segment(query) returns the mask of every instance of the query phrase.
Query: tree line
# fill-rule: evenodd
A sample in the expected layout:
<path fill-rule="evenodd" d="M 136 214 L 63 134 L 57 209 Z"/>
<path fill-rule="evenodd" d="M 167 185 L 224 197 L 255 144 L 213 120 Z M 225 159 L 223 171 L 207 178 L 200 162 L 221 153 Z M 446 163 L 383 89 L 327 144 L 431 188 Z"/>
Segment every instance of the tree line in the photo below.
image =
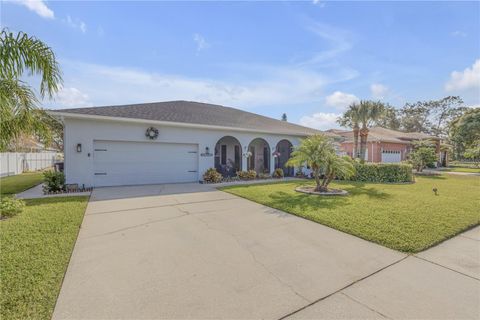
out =
<path fill-rule="evenodd" d="M 432 135 L 440 138 L 445 142 L 444 147 L 450 149 L 455 159 L 471 158 L 476 149 L 480 148 L 480 108 L 467 108 L 460 96 L 449 96 L 438 100 L 420 101 L 413 103 L 407 103 L 401 108 L 396 108 L 386 103 L 378 101 L 364 100 L 350 105 L 347 110 L 337 121 L 342 127 L 352 128 L 354 141 L 355 158 L 364 159 L 369 128 L 376 126 L 406 132 L 418 132 Z"/>

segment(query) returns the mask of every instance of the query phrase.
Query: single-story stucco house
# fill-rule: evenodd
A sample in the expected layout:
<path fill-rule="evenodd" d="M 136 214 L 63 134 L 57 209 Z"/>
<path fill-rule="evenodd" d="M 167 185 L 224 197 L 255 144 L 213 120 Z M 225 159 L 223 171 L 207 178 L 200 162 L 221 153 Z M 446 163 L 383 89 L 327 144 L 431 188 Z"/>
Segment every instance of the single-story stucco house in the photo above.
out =
<path fill-rule="evenodd" d="M 56 110 L 49 112 L 64 123 L 64 146 L 66 183 L 89 187 L 188 182 L 200 181 L 206 169 L 214 167 L 225 176 L 234 175 L 239 170 L 254 170 L 258 173 L 272 173 L 275 168 L 283 168 L 286 175 L 294 175 L 294 170 L 285 166 L 293 147 L 299 144 L 301 138 L 322 132 L 317 130 L 228 107 L 203 103 L 184 101 L 165 102 Z M 333 137 L 339 137 L 334 134 L 326 133 Z"/>
<path fill-rule="evenodd" d="M 369 162 L 380 163 L 396 163 L 407 160 L 409 152 L 412 150 L 412 142 L 420 140 L 430 140 L 434 142 L 436 146 L 436 152 L 438 156 L 439 165 L 445 165 L 448 160 L 446 152 L 440 150 L 441 138 L 423 133 L 413 132 L 404 132 L 388 129 L 381 127 L 374 127 L 369 129 L 369 133 L 367 139 L 367 146 L 365 160 Z M 353 158 L 354 150 L 353 131 L 347 131 L 334 129 L 329 131 L 345 138 L 341 143 L 341 150 Z"/>

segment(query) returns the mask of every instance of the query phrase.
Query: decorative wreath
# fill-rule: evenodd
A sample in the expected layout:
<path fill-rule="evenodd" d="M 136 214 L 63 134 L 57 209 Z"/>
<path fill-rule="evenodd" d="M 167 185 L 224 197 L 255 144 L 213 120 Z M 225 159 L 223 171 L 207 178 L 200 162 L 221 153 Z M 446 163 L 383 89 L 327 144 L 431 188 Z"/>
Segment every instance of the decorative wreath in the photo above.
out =
<path fill-rule="evenodd" d="M 159 134 L 159 130 L 153 127 L 149 127 L 146 131 L 145 136 L 150 139 L 152 140 L 157 139 Z"/>

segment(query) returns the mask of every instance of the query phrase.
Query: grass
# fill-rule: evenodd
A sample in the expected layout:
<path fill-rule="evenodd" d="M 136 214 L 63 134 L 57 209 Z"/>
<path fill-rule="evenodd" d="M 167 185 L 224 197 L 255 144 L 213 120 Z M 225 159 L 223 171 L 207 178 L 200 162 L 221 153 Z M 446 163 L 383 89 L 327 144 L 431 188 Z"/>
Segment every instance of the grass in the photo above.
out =
<path fill-rule="evenodd" d="M 73 248 L 86 207 L 88 197 L 57 197 L 50 198 L 26 200 L 25 210 L 17 216 L 0 222 L 1 231 L 0 236 L 1 253 L 0 258 L 1 281 L 0 314 L 0 319 L 50 319 Z"/>
<path fill-rule="evenodd" d="M 442 168 L 442 171 L 453 172 L 459 172 L 476 173 L 480 173 L 480 168 L 476 166 L 473 162 L 462 162 L 452 161 L 447 168 Z"/>
<path fill-rule="evenodd" d="M 450 167 L 442 169 L 442 171 L 451 172 L 458 172 L 475 173 L 480 173 L 480 168 L 468 167 L 460 167 L 452 166 L 454 167 Z"/>
<path fill-rule="evenodd" d="M 0 195 L 11 195 L 16 194 L 22 192 L 43 182 L 43 172 L 28 172 L 13 176 L 5 177 L 0 179 Z"/>
<path fill-rule="evenodd" d="M 328 226 L 390 248 L 406 252 L 419 252 L 453 236 L 466 229 L 480 223 L 480 181 L 479 177 L 443 175 L 439 176 L 417 177 L 416 184 L 374 184 L 343 181 L 332 183 L 331 187 L 345 189 L 351 194 L 345 197 L 324 197 L 299 193 L 294 191 L 295 186 L 314 183 L 309 181 L 256 185 L 244 185 L 224 187 L 222 190 L 251 200 Z M 432 187 L 439 189 L 439 195 L 435 196 Z"/>

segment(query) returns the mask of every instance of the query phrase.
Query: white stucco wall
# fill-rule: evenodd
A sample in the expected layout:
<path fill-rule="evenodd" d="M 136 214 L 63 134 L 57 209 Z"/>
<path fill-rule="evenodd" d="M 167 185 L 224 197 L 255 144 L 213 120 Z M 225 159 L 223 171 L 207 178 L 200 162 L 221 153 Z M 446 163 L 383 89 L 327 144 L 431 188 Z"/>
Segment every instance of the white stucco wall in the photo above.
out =
<path fill-rule="evenodd" d="M 229 130 L 179 127 L 146 123 L 126 122 L 107 120 L 64 118 L 65 131 L 64 135 L 65 173 L 67 183 L 76 183 L 87 186 L 93 186 L 93 140 L 125 141 L 157 143 L 163 142 L 170 143 L 180 143 L 197 144 L 199 152 L 198 163 L 198 180 L 202 179 L 203 173 L 209 168 L 214 167 L 214 156 L 203 157 L 199 154 L 206 152 L 204 148 L 209 147 L 210 153 L 214 153 L 215 146 L 219 139 L 225 136 L 233 136 L 241 143 L 242 153 L 247 151 L 249 143 L 254 139 L 259 137 L 265 139 L 268 143 L 272 153 L 280 139 L 287 139 L 296 147 L 301 137 Z M 145 130 L 152 125 L 159 130 L 158 139 L 151 141 L 145 137 Z M 247 169 L 247 159 L 242 156 L 242 171 Z M 82 152 L 78 153 L 76 147 L 78 143 L 82 143 Z M 274 168 L 274 157 L 270 157 L 271 164 L 270 169 Z"/>

